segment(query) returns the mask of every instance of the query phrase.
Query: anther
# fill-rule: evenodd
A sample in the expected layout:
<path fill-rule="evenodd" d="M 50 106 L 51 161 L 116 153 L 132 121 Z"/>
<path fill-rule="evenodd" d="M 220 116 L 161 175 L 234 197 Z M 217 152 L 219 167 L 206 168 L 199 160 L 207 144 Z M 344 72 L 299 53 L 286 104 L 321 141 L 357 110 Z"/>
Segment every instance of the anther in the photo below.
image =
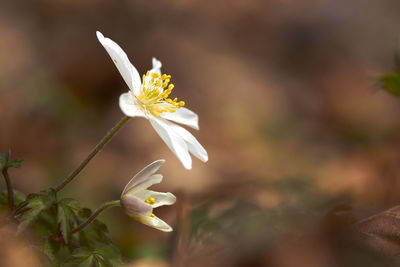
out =
<path fill-rule="evenodd" d="M 150 194 L 148 197 L 144 202 L 150 204 L 151 205 L 155 204 L 155 200 Z"/>

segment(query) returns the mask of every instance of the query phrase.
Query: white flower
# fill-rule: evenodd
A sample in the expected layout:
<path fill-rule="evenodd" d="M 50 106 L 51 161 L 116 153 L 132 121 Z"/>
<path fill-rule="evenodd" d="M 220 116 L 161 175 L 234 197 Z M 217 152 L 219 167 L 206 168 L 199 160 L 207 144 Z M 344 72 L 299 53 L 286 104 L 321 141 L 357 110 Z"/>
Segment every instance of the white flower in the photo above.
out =
<path fill-rule="evenodd" d="M 121 94 L 119 103 L 121 109 L 127 116 L 134 117 L 143 117 L 148 119 L 153 127 L 162 139 L 182 163 L 186 169 L 191 169 L 192 165 L 192 161 L 189 152 L 204 162 L 208 162 L 208 156 L 206 151 L 191 133 L 185 129 L 171 122 L 171 121 L 183 124 L 198 130 L 198 115 L 184 107 L 185 103 L 176 99 L 170 99 L 169 96 L 175 85 L 169 83 L 172 76 L 161 73 L 161 62 L 153 57 L 153 68 L 146 73 L 141 81 L 139 73 L 129 60 L 125 52 L 112 40 L 103 36 L 100 32 L 96 32 L 98 38 L 112 59 L 123 78 L 131 91 Z"/>
<path fill-rule="evenodd" d="M 173 229 L 165 222 L 154 215 L 153 209 L 165 205 L 171 205 L 175 203 L 176 197 L 171 193 L 164 193 L 148 190 L 147 188 L 154 184 L 161 183 L 163 176 L 160 174 L 154 174 L 166 160 L 157 160 L 147 166 L 134 176 L 125 187 L 121 195 L 121 206 L 127 215 L 144 224 L 162 231 L 169 232 Z"/>

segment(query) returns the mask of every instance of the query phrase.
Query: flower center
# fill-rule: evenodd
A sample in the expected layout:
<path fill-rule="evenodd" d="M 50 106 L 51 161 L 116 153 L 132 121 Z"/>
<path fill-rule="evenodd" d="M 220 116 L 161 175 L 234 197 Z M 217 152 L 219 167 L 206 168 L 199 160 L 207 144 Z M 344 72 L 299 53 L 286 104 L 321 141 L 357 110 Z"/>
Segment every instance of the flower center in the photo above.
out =
<path fill-rule="evenodd" d="M 151 73 L 148 71 L 143 77 L 142 91 L 138 98 L 142 105 L 142 107 L 148 110 L 155 115 L 159 117 L 162 112 L 174 112 L 181 107 L 185 105 L 185 101 L 180 101 L 178 102 L 177 98 L 172 99 L 168 98 L 174 88 L 174 84 L 169 84 L 171 76 L 165 74 L 161 75 L 158 73 Z"/>
<path fill-rule="evenodd" d="M 150 194 L 148 197 L 144 202 L 150 204 L 151 205 L 155 204 L 155 198 L 153 198 Z"/>

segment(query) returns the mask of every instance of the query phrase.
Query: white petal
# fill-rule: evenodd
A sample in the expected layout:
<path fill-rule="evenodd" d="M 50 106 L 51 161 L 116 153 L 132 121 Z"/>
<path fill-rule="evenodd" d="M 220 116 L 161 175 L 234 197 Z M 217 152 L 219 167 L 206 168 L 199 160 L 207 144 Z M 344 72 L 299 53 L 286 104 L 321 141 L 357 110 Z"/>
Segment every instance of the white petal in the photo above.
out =
<path fill-rule="evenodd" d="M 133 97 L 132 92 L 127 92 L 122 94 L 121 93 L 119 100 L 119 104 L 121 109 L 124 114 L 130 117 L 146 117 L 141 108 L 136 105 L 134 100 Z"/>
<path fill-rule="evenodd" d="M 162 139 L 181 162 L 186 169 L 191 169 L 192 161 L 190 156 L 188 152 L 188 148 L 184 140 L 169 126 L 167 121 L 163 119 L 159 119 L 154 117 L 149 119 L 150 122 L 156 131 Z"/>
<path fill-rule="evenodd" d="M 165 205 L 172 205 L 176 202 L 176 198 L 173 194 L 168 192 L 169 193 L 158 192 L 150 190 L 143 190 L 136 192 L 134 196 L 139 199 L 143 202 L 150 196 L 154 198 L 154 204 L 149 204 L 154 208 L 156 208 Z M 130 195 L 130 193 L 127 194 Z"/>
<path fill-rule="evenodd" d="M 161 69 L 162 65 L 161 61 L 160 61 L 154 57 L 152 59 L 152 64 L 153 66 L 151 72 L 155 72 L 161 74 Z"/>
<path fill-rule="evenodd" d="M 186 125 L 193 128 L 197 130 L 199 130 L 198 119 L 198 115 L 192 111 L 186 108 L 182 107 L 183 108 L 176 109 L 176 111 L 171 113 L 172 112 L 162 112 L 160 116 L 160 117 L 179 123 Z"/>
<path fill-rule="evenodd" d="M 141 182 L 129 187 L 124 193 L 123 195 L 126 195 L 138 197 L 145 194 L 141 191 L 143 191 L 154 184 L 162 183 L 161 182 L 163 178 L 164 177 L 160 174 L 154 174 L 147 179 Z M 144 197 L 143 202 L 145 199 Z"/>
<path fill-rule="evenodd" d="M 132 196 L 125 195 L 121 197 L 121 206 L 125 213 L 131 217 L 144 216 L 151 214 L 153 209 L 153 206 L 147 203 L 146 203 L 140 199 Z"/>
<path fill-rule="evenodd" d="M 189 152 L 191 153 L 199 159 L 204 162 L 208 162 L 208 155 L 206 151 L 203 147 L 191 133 L 182 127 L 173 123 L 166 121 L 166 122 L 173 131 L 183 138 L 187 145 Z"/>
<path fill-rule="evenodd" d="M 146 225 L 157 229 L 166 232 L 171 232 L 173 229 L 166 223 L 162 220 L 155 216 L 154 217 L 148 216 L 142 216 L 135 218 L 135 219 Z"/>
<path fill-rule="evenodd" d="M 126 193 L 134 187 L 138 188 L 139 185 L 147 184 L 148 182 L 152 182 L 152 184 L 161 182 L 162 178 L 162 175 L 153 175 L 162 165 L 165 161 L 166 160 L 158 160 L 148 165 L 135 175 L 128 183 L 125 187 L 122 193 L 123 196 Z"/>
<path fill-rule="evenodd" d="M 172 193 L 168 192 L 166 193 L 153 191 L 151 190 L 146 190 L 149 191 L 149 195 L 150 195 L 155 199 L 155 203 L 151 206 L 154 208 L 156 208 L 165 205 L 172 205 L 176 202 L 176 198 Z"/>
<path fill-rule="evenodd" d="M 141 85 L 141 81 L 139 73 L 129 60 L 126 54 L 117 43 L 108 38 L 105 38 L 101 32 L 97 31 L 96 34 L 98 39 L 110 56 L 128 86 L 135 94 L 135 95 L 139 95 Z"/>
<path fill-rule="evenodd" d="M 147 75 L 144 82 L 145 86 L 150 87 L 151 85 L 151 79 L 152 81 L 151 74 L 153 73 L 157 73 L 161 75 L 161 68 L 162 66 L 161 61 L 160 61 L 153 57 L 152 59 L 152 63 L 153 67 L 152 68 L 149 72 L 150 72 L 150 75 Z M 161 87 L 159 87 L 159 93 L 161 93 L 163 92 L 163 88 Z"/>

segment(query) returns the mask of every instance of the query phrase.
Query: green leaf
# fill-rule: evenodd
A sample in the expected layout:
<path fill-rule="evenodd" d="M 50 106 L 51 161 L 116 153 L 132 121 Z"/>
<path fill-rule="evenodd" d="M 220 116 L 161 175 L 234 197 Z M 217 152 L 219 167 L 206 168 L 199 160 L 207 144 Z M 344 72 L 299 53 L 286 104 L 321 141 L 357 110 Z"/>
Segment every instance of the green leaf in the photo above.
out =
<path fill-rule="evenodd" d="M 76 226 L 76 221 L 77 221 L 75 212 L 79 211 L 79 202 L 73 199 L 66 198 L 58 202 L 57 209 L 57 220 L 60 225 L 60 230 L 64 239 L 65 243 L 68 244 L 70 239 L 71 233 L 70 233 L 72 229 Z"/>
<path fill-rule="evenodd" d="M 29 208 L 21 217 L 21 222 L 18 227 L 18 231 L 23 230 L 36 220 L 41 213 L 49 208 L 56 202 L 56 198 L 54 189 L 50 189 L 46 191 L 42 191 L 38 194 L 32 194 L 28 195 L 25 207 Z"/>
<path fill-rule="evenodd" d="M 81 208 L 78 213 L 79 216 L 82 217 L 86 218 L 91 217 L 89 216 L 93 213 L 92 212 L 89 208 Z"/>
<path fill-rule="evenodd" d="M 53 266 L 59 266 L 59 261 L 56 255 L 60 248 L 60 242 L 57 242 L 49 238 L 45 240 L 42 245 L 42 249 L 44 253 L 48 258 Z"/>
<path fill-rule="evenodd" d="M 20 225 L 19 224 L 19 228 L 25 228 L 33 222 L 38 216 L 42 211 L 50 207 L 53 203 L 47 199 L 43 198 L 32 199 L 27 205 L 27 208 L 31 208 L 22 215 L 21 220 L 22 221 Z"/>
<path fill-rule="evenodd" d="M 94 248 L 100 244 L 111 244 L 111 239 L 108 234 L 108 232 L 101 230 L 99 230 L 99 228 L 103 228 L 103 223 L 97 220 L 96 220 L 79 232 L 79 243 L 84 246 L 88 246 L 89 247 Z"/>
<path fill-rule="evenodd" d="M 111 265 L 104 260 L 101 256 L 97 255 L 95 256 L 96 262 L 96 266 L 101 267 L 106 267 L 113 266 Z"/>
<path fill-rule="evenodd" d="M 106 225 L 102 222 L 96 219 L 87 226 L 81 231 L 79 233 L 79 242 L 82 246 L 86 246 L 92 248 L 96 248 L 99 244 L 111 244 L 111 239 L 108 234 L 108 229 Z M 82 208 L 79 212 L 80 219 L 80 223 L 86 220 L 92 213 L 90 209 L 86 208 Z"/>
<path fill-rule="evenodd" d="M 78 213 L 80 210 L 79 201 L 76 200 L 71 198 L 65 198 L 60 201 L 59 202 L 59 203 L 67 206 L 73 210 L 75 212 L 73 213 Z"/>
<path fill-rule="evenodd" d="M 395 72 L 391 73 L 387 73 L 381 76 L 379 79 L 384 89 L 385 89 L 390 93 L 393 95 L 400 97 L 400 72 Z"/>
<path fill-rule="evenodd" d="M 103 246 L 93 250 L 85 248 L 79 248 L 74 250 L 69 258 L 61 265 L 67 267 L 71 266 L 94 267 L 92 266 L 105 267 L 114 267 L 121 266 L 123 263 L 122 256 L 120 252 L 116 247 L 112 246 Z"/>
<path fill-rule="evenodd" d="M 10 162 L 9 161 L 10 157 L 10 153 L 9 151 L 2 154 L 0 154 L 0 171 L 1 171 L 5 168 L 13 167 L 18 168 L 20 167 L 23 160 L 24 159 L 16 159 Z"/>
<path fill-rule="evenodd" d="M 20 168 L 21 166 L 21 162 L 22 164 L 23 159 L 16 159 L 12 161 L 7 164 L 7 167 L 11 167 Z"/>
<path fill-rule="evenodd" d="M 96 249 L 95 252 L 97 254 L 101 255 L 104 260 L 108 261 L 111 265 L 112 266 L 119 266 L 123 264 L 124 263 L 122 257 L 122 255 L 118 248 L 117 248 L 114 246 L 110 245 L 106 245 Z"/>
<path fill-rule="evenodd" d="M 87 257 L 87 256 L 92 254 L 92 250 L 91 250 L 87 248 L 78 248 L 74 250 L 71 255 L 72 257 L 76 257 L 78 258 L 83 257 Z"/>
<path fill-rule="evenodd" d="M 91 225 L 93 229 L 97 236 L 96 240 L 99 242 L 106 244 L 111 244 L 112 241 L 109 235 L 108 229 L 106 224 L 105 224 L 99 220 L 94 220 Z"/>
<path fill-rule="evenodd" d="M 94 257 L 95 256 L 91 255 L 89 256 L 78 264 L 71 265 L 71 266 L 84 267 L 92 267 L 93 265 L 93 261 Z"/>
<path fill-rule="evenodd" d="M 34 221 L 30 227 L 32 230 L 32 235 L 36 236 L 36 239 L 43 239 L 53 237 L 59 232 L 59 226 L 57 220 L 57 209 L 55 204 L 53 204 L 47 209 L 41 212 L 37 219 Z"/>
<path fill-rule="evenodd" d="M 72 254 L 62 265 L 62 266 L 69 267 L 77 267 L 75 266 L 84 267 L 92 267 L 93 265 L 93 261 L 94 255 L 93 257 L 92 251 L 85 248 L 79 248 L 74 250 Z"/>

